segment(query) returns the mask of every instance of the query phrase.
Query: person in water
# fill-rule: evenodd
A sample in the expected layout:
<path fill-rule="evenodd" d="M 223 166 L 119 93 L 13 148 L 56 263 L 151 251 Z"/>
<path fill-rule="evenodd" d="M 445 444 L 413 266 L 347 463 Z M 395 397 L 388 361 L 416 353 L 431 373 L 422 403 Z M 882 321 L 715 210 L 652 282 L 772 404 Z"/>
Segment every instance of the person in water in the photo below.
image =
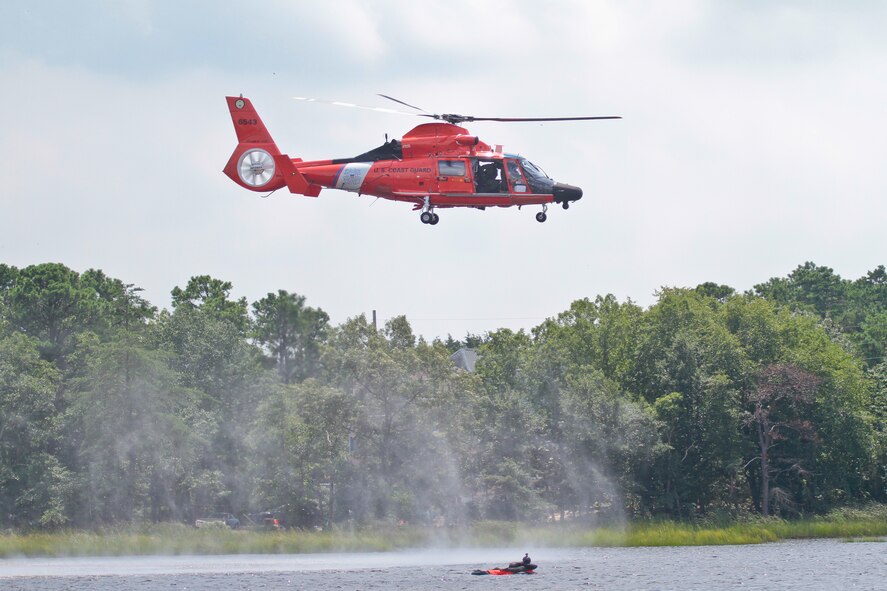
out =
<path fill-rule="evenodd" d="M 483 575 L 487 574 L 496 575 L 523 574 L 533 574 L 538 565 L 533 564 L 527 552 L 520 561 L 508 563 L 508 567 L 496 567 L 492 569 L 476 569 L 470 574 L 477 575 Z"/>
<path fill-rule="evenodd" d="M 527 552 L 521 560 L 521 561 L 509 563 L 509 568 L 525 567 L 531 564 L 531 559 Z"/>

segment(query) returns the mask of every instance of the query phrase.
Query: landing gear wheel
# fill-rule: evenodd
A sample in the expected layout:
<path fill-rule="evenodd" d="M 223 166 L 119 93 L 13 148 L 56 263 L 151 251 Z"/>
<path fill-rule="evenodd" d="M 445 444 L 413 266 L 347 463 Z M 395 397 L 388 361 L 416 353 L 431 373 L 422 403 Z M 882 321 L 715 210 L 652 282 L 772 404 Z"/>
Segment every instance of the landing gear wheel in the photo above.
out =
<path fill-rule="evenodd" d="M 439 215 L 433 212 L 432 216 L 433 216 L 430 222 L 428 223 L 431 225 L 436 225 L 439 221 Z"/>
<path fill-rule="evenodd" d="M 424 211 L 420 216 L 420 219 L 423 224 L 431 224 L 435 214 L 432 213 L 428 211 Z"/>
<path fill-rule="evenodd" d="M 535 217 L 538 222 L 542 223 L 546 221 L 547 220 L 547 216 L 545 212 L 538 212 Z"/>
<path fill-rule="evenodd" d="M 568 201 L 564 201 L 562 204 L 563 209 L 565 210 L 569 209 L 569 207 L 570 205 Z"/>

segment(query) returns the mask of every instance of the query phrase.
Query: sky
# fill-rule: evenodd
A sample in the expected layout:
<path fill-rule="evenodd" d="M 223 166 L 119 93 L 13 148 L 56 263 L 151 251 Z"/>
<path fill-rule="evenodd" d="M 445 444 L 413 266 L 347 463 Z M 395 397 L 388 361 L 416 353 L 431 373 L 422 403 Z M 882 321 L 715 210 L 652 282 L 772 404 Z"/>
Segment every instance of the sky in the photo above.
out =
<path fill-rule="evenodd" d="M 326 310 L 334 324 L 377 309 L 380 322 L 405 314 L 417 334 L 429 338 L 485 333 L 499 328 L 528 329 L 567 309 L 574 300 L 608 294 L 649 307 L 662 287 L 693 287 L 708 280 L 743 291 L 811 260 L 853 280 L 887 261 L 887 35 L 887 4 L 879 2 L 723 1 L 492 1 L 276 0 L 230 1 L 48 0 L 0 3 L 0 76 L 5 114 L 0 135 L 0 262 L 19 267 L 57 261 L 79 272 L 94 268 L 144 289 L 143 297 L 162 309 L 170 307 L 170 290 L 203 273 L 233 283 L 232 296 L 253 302 L 280 288 L 306 296 L 306 304 Z M 506 117 L 620 115 L 622 120 L 571 123 L 465 124 L 480 139 L 531 159 L 556 180 L 582 187 L 585 196 L 567 211 L 550 207 L 546 224 L 534 221 L 538 209 L 439 210 L 439 225 L 423 225 L 409 205 L 327 189 L 316 200 L 279 191 L 266 198 L 237 186 L 221 173 L 237 142 L 224 97 L 241 94 L 251 99 L 282 152 L 308 160 L 354 156 L 408 131 L 423 119 L 292 100 L 297 95 L 389 108 L 380 92 L 430 111 Z"/>

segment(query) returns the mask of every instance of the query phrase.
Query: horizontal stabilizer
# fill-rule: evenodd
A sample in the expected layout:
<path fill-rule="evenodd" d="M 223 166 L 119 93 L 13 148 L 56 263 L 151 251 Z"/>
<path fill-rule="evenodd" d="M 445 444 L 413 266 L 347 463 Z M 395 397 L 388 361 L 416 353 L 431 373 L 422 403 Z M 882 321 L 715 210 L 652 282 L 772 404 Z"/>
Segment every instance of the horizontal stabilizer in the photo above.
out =
<path fill-rule="evenodd" d="M 320 187 L 309 183 L 305 177 L 297 170 L 288 155 L 282 154 L 274 156 L 275 164 L 282 175 L 288 189 L 292 193 L 315 197 L 319 195 Z"/>

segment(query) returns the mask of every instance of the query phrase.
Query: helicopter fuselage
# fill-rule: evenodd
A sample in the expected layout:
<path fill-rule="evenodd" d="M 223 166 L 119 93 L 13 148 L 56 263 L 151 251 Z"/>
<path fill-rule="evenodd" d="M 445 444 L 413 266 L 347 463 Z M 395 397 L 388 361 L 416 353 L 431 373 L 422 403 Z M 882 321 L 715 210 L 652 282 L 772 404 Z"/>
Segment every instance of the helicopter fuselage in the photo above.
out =
<path fill-rule="evenodd" d="M 475 208 L 542 205 L 544 210 L 535 217 L 544 222 L 547 203 L 559 203 L 565 208 L 582 197 L 582 189 L 553 181 L 540 168 L 521 156 L 504 153 L 500 147 L 493 148 L 458 125 L 438 122 L 419 125 L 403 136 L 402 140 L 393 140 L 354 158 L 307 161 L 281 154 L 247 99 L 227 97 L 239 143 L 223 172 L 235 182 L 252 191 L 268 192 L 286 187 L 293 193 L 316 197 L 323 188 L 336 189 L 392 200 L 412 203 L 415 210 L 422 209 L 423 223 L 437 224 L 436 208 L 466 207 Z"/>

